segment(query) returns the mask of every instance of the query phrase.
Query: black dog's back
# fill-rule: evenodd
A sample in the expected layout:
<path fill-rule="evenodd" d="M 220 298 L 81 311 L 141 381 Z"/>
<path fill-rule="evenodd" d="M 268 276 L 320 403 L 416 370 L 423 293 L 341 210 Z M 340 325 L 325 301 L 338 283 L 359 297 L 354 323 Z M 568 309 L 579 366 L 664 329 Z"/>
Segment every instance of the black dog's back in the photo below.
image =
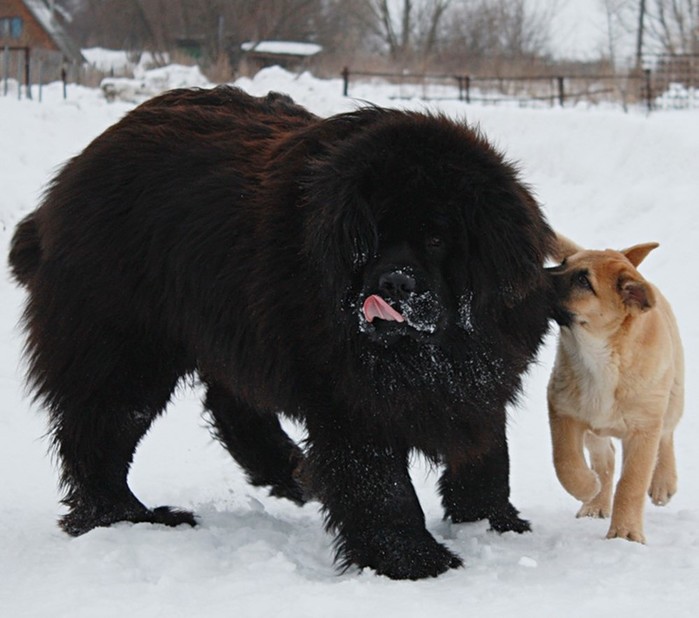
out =
<path fill-rule="evenodd" d="M 60 522 L 68 533 L 80 534 L 95 526 L 125 519 L 169 524 L 194 523 L 193 515 L 167 508 L 147 509 L 133 495 L 125 482 L 134 450 L 154 418 L 164 409 L 180 378 L 198 369 L 195 347 L 207 338 L 216 342 L 217 305 L 235 311 L 242 298 L 217 298 L 216 278 L 232 250 L 253 233 L 249 199 L 256 191 L 255 183 L 279 134 L 314 122 L 317 118 L 282 94 L 255 98 L 231 87 L 209 90 L 175 90 L 148 102 L 126 116 L 65 165 L 47 191 L 43 204 L 17 226 L 8 260 L 14 279 L 31 290 L 23 318 L 27 334 L 28 380 L 49 411 L 52 440 L 62 466 L 61 479 L 69 512 Z M 244 468 L 253 483 L 271 485 L 273 493 L 302 503 L 304 494 L 293 474 L 301 459 L 300 451 L 283 433 L 275 416 L 264 417 L 203 375 L 210 387 L 206 404 L 212 415 L 215 433 Z M 247 268 L 245 249 L 235 248 L 241 272 Z"/>
<path fill-rule="evenodd" d="M 39 266 L 41 259 L 41 244 L 34 212 L 20 222 L 13 237 L 10 250 L 9 261 L 12 275 L 18 283 L 27 286 Z"/>

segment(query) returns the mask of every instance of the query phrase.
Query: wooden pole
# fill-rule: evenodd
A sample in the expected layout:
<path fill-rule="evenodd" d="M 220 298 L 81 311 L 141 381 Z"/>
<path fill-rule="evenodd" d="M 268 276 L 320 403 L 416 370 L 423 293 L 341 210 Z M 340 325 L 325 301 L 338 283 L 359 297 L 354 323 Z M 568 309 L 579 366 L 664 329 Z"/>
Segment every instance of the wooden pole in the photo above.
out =
<path fill-rule="evenodd" d="M 348 95 L 349 84 L 350 72 L 348 67 L 344 67 L 342 71 L 343 83 L 343 96 L 347 97 Z"/>
<path fill-rule="evenodd" d="M 31 100 L 32 99 L 31 82 L 30 59 L 30 47 L 25 47 L 25 79 L 26 93 L 26 97 Z"/>
<path fill-rule="evenodd" d="M 639 72 L 642 67 L 643 44 L 644 28 L 644 22 L 646 10 L 646 4 L 645 0 L 640 0 L 639 7 L 639 14 L 636 47 L 636 68 Z"/>
<path fill-rule="evenodd" d="M 8 91 L 8 84 L 10 67 L 9 64 L 10 60 L 9 55 L 9 47 L 5 46 L 3 50 L 3 95 L 7 97 Z"/>
<path fill-rule="evenodd" d="M 559 103 L 562 108 L 565 103 L 564 79 L 563 76 L 557 77 L 558 87 L 558 91 Z"/>
<path fill-rule="evenodd" d="M 653 104 L 652 93 L 651 73 L 651 69 L 644 69 L 644 76 L 646 96 L 646 101 L 648 112 L 652 111 Z"/>

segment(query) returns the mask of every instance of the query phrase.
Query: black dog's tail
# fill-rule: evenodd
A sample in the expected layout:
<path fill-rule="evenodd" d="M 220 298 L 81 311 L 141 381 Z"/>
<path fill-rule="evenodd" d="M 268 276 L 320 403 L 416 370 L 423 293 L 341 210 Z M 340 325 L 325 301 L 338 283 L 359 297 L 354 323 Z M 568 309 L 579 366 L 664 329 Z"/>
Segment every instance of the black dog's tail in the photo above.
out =
<path fill-rule="evenodd" d="M 9 256 L 9 263 L 12 275 L 18 283 L 27 286 L 37 270 L 41 261 L 41 246 L 38 226 L 33 212 L 21 221 L 16 228 L 11 244 Z"/>

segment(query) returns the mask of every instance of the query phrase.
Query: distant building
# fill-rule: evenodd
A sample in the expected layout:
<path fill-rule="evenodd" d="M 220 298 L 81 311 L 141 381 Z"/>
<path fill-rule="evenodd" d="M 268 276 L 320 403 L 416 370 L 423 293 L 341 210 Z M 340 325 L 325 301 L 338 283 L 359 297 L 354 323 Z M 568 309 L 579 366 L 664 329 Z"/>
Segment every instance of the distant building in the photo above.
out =
<path fill-rule="evenodd" d="M 277 65 L 290 70 L 297 70 L 305 67 L 310 59 L 322 51 L 322 46 L 313 43 L 282 41 L 261 41 L 257 42 L 245 42 L 240 46 L 244 54 L 244 59 L 249 69 L 256 70 L 269 66 Z"/>
<path fill-rule="evenodd" d="M 66 32 L 63 26 L 63 18 L 52 0 L 0 0 L 0 53 L 5 48 L 28 48 L 33 58 L 37 55 L 68 64 L 81 64 L 84 60 L 79 47 Z"/>

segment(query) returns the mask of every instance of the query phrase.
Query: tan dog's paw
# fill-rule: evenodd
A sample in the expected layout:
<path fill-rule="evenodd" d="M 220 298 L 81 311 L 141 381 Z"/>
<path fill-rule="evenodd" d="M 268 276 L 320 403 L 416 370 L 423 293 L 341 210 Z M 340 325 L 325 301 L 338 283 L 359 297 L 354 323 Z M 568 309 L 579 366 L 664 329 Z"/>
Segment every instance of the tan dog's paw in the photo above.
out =
<path fill-rule="evenodd" d="M 591 470 L 587 470 L 582 474 L 567 486 L 568 491 L 577 499 L 584 503 L 590 503 L 600 493 L 601 487 L 601 483 L 597 474 Z"/>
<path fill-rule="evenodd" d="M 606 538 L 609 539 L 619 538 L 644 544 L 646 542 L 645 537 L 640 527 L 619 525 L 612 525 L 609 530 Z"/>
<path fill-rule="evenodd" d="M 663 506 L 667 505 L 670 501 L 675 492 L 667 488 L 656 488 L 652 487 L 649 491 L 649 495 L 653 504 L 657 506 Z"/>
<path fill-rule="evenodd" d="M 656 479 L 655 476 L 649 489 L 648 494 L 650 497 L 653 504 L 657 506 L 663 506 L 667 505 L 677 490 L 677 484 L 676 479 Z"/>
<path fill-rule="evenodd" d="M 592 501 L 582 505 L 576 515 L 577 518 L 589 517 L 592 518 L 608 518 L 611 513 L 611 505 L 598 503 L 597 501 Z"/>

